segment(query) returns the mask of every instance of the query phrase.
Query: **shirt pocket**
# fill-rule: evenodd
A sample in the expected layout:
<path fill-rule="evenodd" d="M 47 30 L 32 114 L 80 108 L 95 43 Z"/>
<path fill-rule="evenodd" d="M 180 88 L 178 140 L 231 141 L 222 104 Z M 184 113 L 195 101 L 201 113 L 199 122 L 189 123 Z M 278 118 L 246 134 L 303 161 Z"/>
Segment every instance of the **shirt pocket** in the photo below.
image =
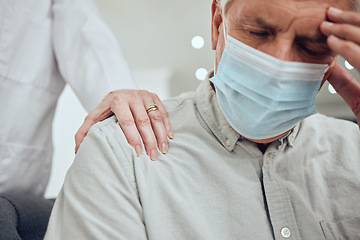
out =
<path fill-rule="evenodd" d="M 360 239 L 360 217 L 353 217 L 355 218 L 350 218 L 335 222 L 331 222 L 321 221 L 320 224 L 326 239 L 329 240 L 347 240 Z"/>

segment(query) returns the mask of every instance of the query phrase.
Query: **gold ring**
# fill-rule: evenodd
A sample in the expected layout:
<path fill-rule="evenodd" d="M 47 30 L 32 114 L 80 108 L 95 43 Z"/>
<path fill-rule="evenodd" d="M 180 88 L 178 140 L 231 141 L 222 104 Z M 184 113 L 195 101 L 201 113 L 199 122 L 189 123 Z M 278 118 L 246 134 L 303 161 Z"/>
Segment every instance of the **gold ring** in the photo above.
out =
<path fill-rule="evenodd" d="M 150 105 L 150 106 L 146 108 L 146 112 L 148 113 L 152 111 L 158 110 L 158 106 L 155 104 L 154 104 Z"/>

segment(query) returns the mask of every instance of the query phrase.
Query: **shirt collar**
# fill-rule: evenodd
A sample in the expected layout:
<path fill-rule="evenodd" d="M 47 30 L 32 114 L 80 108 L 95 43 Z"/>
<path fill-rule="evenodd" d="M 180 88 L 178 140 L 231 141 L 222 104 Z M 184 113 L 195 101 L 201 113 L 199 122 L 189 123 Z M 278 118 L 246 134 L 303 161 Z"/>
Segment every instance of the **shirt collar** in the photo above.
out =
<path fill-rule="evenodd" d="M 218 139 L 221 143 L 228 151 L 232 151 L 240 137 L 240 134 L 233 129 L 225 118 L 223 114 L 217 99 L 215 92 L 211 86 L 209 79 L 211 75 L 209 75 L 207 79 L 202 82 L 196 91 L 196 101 L 198 110 L 200 115 L 206 124 L 212 132 Z"/>
<path fill-rule="evenodd" d="M 223 114 L 217 99 L 216 94 L 210 83 L 210 79 L 213 75 L 213 71 L 208 75 L 207 79 L 202 82 L 196 91 L 196 101 L 198 110 L 200 115 L 205 123 L 220 142 L 228 151 L 232 151 L 236 144 L 239 139 L 242 140 L 243 138 L 240 134 L 235 131 L 228 122 Z M 278 140 L 282 144 L 286 144 L 292 147 L 299 130 L 299 126 L 298 125 L 286 135 Z"/>
<path fill-rule="evenodd" d="M 282 143 L 281 144 L 287 143 L 288 146 L 293 147 L 293 144 L 299 131 L 299 124 L 297 124 L 288 134 L 280 139 L 278 140 Z"/>

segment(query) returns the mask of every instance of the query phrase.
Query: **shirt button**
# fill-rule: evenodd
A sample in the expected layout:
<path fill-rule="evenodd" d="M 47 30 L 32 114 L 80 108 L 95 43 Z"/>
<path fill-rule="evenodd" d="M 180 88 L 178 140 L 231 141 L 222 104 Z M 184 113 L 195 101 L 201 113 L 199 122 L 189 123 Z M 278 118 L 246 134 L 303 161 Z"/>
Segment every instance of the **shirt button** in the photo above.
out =
<path fill-rule="evenodd" d="M 271 157 L 269 153 L 267 153 L 266 156 L 266 163 L 269 164 L 270 164 Z"/>
<path fill-rule="evenodd" d="M 226 139 L 225 144 L 227 147 L 231 147 L 231 143 L 229 139 Z"/>
<path fill-rule="evenodd" d="M 290 238 L 291 234 L 291 233 L 290 229 L 285 227 L 286 228 L 282 228 L 281 231 L 281 233 L 282 237 L 286 239 Z"/>

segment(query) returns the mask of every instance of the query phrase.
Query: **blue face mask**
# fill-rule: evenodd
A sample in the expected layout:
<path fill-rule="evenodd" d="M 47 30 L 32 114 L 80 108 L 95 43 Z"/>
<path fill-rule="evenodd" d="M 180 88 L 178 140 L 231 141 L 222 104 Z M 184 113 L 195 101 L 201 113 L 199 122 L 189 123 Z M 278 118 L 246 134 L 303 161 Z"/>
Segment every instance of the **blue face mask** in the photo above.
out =
<path fill-rule="evenodd" d="M 238 133 L 247 138 L 256 140 L 272 138 L 282 134 L 290 130 L 301 121 L 311 115 L 317 112 L 315 105 L 315 100 L 323 78 L 329 65 L 292 62 L 285 62 L 264 53 L 246 45 L 228 35 L 222 57 L 215 76 L 209 80 L 214 84 L 218 101 L 224 115 L 230 124 Z"/>

